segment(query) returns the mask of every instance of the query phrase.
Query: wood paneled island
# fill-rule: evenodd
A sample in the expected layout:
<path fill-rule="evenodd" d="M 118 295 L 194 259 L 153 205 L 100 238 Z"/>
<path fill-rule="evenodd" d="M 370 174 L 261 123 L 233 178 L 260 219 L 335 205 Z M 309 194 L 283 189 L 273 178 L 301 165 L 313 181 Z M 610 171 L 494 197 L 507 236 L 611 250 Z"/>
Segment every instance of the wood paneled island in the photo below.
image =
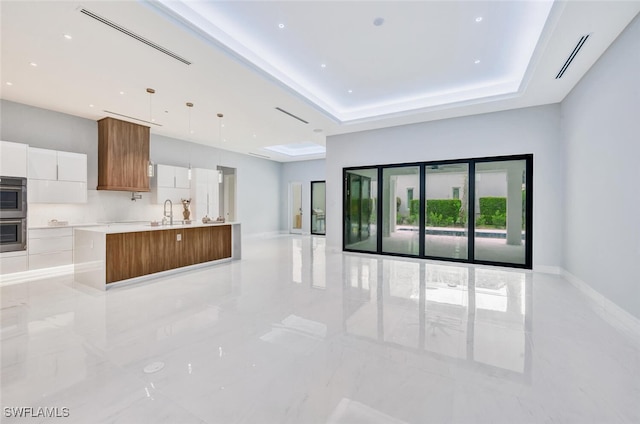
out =
<path fill-rule="evenodd" d="M 166 272 L 189 269 L 198 266 L 209 265 L 217 262 L 240 259 L 240 223 L 226 223 L 224 224 L 196 224 L 153 227 L 149 225 L 126 225 L 120 224 L 96 227 L 79 228 L 74 231 L 74 281 L 103 290 L 116 283 L 137 281 Z"/>

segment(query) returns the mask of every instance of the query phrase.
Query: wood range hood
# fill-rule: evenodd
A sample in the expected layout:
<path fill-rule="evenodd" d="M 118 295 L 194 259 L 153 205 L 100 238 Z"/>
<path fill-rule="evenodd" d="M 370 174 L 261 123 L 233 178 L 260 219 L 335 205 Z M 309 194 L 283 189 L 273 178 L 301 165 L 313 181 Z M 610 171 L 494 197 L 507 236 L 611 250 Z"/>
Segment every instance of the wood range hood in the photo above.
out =
<path fill-rule="evenodd" d="M 149 127 L 124 121 L 109 117 L 98 120 L 98 183 L 97 190 L 104 190 L 138 192 L 150 192 L 149 175 L 148 177 L 150 131 Z"/>

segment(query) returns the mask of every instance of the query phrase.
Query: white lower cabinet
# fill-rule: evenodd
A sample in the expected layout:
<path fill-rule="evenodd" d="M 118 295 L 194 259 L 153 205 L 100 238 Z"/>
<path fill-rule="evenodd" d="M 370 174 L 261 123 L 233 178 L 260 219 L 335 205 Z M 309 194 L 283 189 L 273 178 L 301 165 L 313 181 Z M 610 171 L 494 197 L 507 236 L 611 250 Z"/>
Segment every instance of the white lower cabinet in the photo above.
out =
<path fill-rule="evenodd" d="M 32 270 L 73 264 L 73 228 L 66 227 L 64 228 L 53 228 L 29 229 L 28 250 L 29 254 L 28 269 Z"/>
<path fill-rule="evenodd" d="M 0 253 L 0 273 L 1 275 L 27 271 L 28 267 L 28 261 L 27 252 L 25 251 L 23 252 L 14 252 Z"/>

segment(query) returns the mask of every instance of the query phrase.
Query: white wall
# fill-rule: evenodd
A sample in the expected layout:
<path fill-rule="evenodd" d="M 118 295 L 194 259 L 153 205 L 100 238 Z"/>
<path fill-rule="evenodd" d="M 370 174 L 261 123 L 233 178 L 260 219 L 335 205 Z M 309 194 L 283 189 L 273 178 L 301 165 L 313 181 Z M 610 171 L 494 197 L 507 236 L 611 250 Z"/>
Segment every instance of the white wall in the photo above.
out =
<path fill-rule="evenodd" d="M 640 207 L 640 87 L 640 15 L 626 29 L 578 84 L 561 105 L 565 160 L 566 198 L 564 236 L 564 268 L 625 310 L 640 318 Z"/>
<path fill-rule="evenodd" d="M 343 167 L 507 155 L 534 153 L 533 211 L 533 268 L 546 267 L 560 268 L 562 260 L 563 174 L 559 105 L 542 106 L 382 129 L 327 137 L 327 190 L 329 194 L 327 210 L 330 217 L 327 227 L 327 244 L 331 249 L 340 250 L 342 241 L 341 227 L 342 207 L 342 171 Z"/>
<path fill-rule="evenodd" d="M 2 140 L 24 143 L 36 147 L 88 154 L 88 203 L 83 205 L 55 205 L 29 204 L 29 226 L 45 225 L 48 220 L 53 218 L 76 222 L 151 220 L 162 218 L 162 206 L 151 203 L 151 193 L 142 193 L 142 199 L 132 203 L 129 192 L 96 191 L 97 181 L 97 150 L 98 136 L 97 123 L 91 120 L 13 102 L 1 100 L 0 136 Z M 237 193 L 238 221 L 242 222 L 242 236 L 278 232 L 280 228 L 280 184 L 282 167 L 279 163 L 221 150 L 206 146 L 153 134 L 153 128 L 150 143 L 150 158 L 153 162 L 171 165 L 186 166 L 215 169 L 218 164 L 237 169 Z M 181 216 L 182 205 L 174 205 L 174 216 Z"/>
<path fill-rule="evenodd" d="M 309 161 L 291 162 L 282 164 L 282 179 L 280 191 L 281 195 L 280 199 L 281 207 L 280 225 L 284 232 L 289 232 L 289 182 L 298 182 L 302 183 L 302 207 L 303 211 L 302 230 L 303 234 L 309 234 L 311 227 L 311 181 L 321 181 L 325 180 L 325 160 L 311 160 Z M 332 216 L 326 216 L 328 221 L 333 220 Z"/>

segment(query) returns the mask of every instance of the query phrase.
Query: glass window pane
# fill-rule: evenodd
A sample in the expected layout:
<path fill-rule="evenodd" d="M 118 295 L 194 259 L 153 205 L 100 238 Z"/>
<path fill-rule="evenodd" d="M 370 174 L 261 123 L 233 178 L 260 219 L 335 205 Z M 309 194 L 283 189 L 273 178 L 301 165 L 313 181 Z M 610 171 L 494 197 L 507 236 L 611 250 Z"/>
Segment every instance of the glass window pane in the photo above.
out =
<path fill-rule="evenodd" d="M 468 259 L 468 201 L 469 197 L 468 178 L 468 164 L 463 162 L 458 164 L 434 165 L 427 165 L 425 169 L 425 218 L 426 222 L 425 235 L 425 256 L 446 258 L 463 259 Z"/>
<path fill-rule="evenodd" d="M 345 204 L 344 240 L 346 249 L 354 250 L 369 251 L 373 252 L 377 251 L 376 224 L 377 211 L 376 207 L 377 201 L 377 168 L 367 168 L 369 169 L 350 170 L 346 172 Z"/>
<path fill-rule="evenodd" d="M 475 185 L 475 256 L 475 260 L 517 264 L 525 264 L 526 259 L 525 246 L 526 237 L 525 224 L 525 178 L 526 160 L 521 160 L 506 161 L 480 162 L 476 164 Z"/>
<path fill-rule="evenodd" d="M 386 253 L 396 253 L 410 255 L 419 255 L 419 217 L 420 203 L 419 192 L 413 191 L 412 200 L 408 203 L 406 194 L 409 188 L 420 187 L 419 166 L 409 166 L 407 167 L 391 167 L 383 169 L 382 215 L 383 219 L 382 226 L 382 251 Z"/>

